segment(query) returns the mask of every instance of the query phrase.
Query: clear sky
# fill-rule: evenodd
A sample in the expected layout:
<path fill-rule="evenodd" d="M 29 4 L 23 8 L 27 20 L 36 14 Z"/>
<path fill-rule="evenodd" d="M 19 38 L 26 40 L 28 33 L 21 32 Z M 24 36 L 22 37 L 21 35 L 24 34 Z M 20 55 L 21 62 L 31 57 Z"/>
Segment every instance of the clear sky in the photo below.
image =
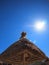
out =
<path fill-rule="evenodd" d="M 47 56 L 49 57 L 49 0 L 0 0 L 0 53 L 1 53 L 12 44 L 19 39 L 21 35 L 20 35 L 22 31 L 25 31 L 27 33 L 27 37 L 30 41 L 31 39 L 31 42 L 35 42 L 33 43 L 38 46 L 46 55 Z M 34 28 L 29 26 L 33 25 L 34 22 L 38 20 L 42 20 L 46 21 L 47 25 L 46 23 L 47 28 L 46 26 L 46 31 L 40 32 L 38 32 L 33 29 Z"/>

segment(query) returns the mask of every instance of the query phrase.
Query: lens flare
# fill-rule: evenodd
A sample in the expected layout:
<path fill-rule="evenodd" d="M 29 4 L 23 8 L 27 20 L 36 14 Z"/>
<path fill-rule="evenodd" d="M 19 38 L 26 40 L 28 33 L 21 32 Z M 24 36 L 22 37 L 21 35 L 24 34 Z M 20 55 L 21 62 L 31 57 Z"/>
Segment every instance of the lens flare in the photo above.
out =
<path fill-rule="evenodd" d="M 35 30 L 40 31 L 42 31 L 46 29 L 46 22 L 42 21 L 38 21 L 34 23 L 34 26 Z"/>

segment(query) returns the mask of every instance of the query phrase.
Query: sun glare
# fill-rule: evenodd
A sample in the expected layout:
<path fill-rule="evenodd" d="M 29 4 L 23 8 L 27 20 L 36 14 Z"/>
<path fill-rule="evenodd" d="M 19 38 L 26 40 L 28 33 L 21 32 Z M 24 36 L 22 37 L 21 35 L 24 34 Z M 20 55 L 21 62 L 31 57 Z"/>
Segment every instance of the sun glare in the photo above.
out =
<path fill-rule="evenodd" d="M 40 31 L 42 31 L 46 29 L 46 22 L 42 21 L 38 21 L 34 23 L 34 26 L 35 30 Z"/>

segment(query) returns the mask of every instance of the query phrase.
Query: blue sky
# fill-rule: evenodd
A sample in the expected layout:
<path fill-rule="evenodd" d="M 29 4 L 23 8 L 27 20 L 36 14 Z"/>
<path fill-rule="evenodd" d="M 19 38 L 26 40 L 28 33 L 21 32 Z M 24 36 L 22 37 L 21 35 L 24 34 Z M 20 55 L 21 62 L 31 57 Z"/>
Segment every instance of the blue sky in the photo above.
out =
<path fill-rule="evenodd" d="M 1 53 L 12 44 L 19 39 L 21 35 L 20 35 L 22 31 L 25 31 L 27 33 L 27 37 L 30 41 L 31 39 L 31 43 L 32 42 L 36 41 L 34 44 L 38 46 L 46 55 L 47 56 L 49 57 L 49 1 L 47 0 L 0 0 L 0 53 Z M 31 27 L 27 26 L 32 24 L 32 26 L 35 21 L 36 20 L 46 20 L 47 24 L 46 23 L 47 26 L 46 31 L 45 31 L 41 33 L 40 33 L 36 31 Z"/>

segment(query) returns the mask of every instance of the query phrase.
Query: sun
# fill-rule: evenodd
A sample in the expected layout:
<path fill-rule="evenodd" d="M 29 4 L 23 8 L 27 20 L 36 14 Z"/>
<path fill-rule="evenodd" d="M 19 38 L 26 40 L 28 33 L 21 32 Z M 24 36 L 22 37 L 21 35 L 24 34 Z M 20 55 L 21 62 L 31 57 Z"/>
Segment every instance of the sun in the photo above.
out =
<path fill-rule="evenodd" d="M 42 21 L 38 21 L 34 23 L 34 26 L 35 30 L 40 31 L 44 31 L 46 28 L 46 22 Z"/>

